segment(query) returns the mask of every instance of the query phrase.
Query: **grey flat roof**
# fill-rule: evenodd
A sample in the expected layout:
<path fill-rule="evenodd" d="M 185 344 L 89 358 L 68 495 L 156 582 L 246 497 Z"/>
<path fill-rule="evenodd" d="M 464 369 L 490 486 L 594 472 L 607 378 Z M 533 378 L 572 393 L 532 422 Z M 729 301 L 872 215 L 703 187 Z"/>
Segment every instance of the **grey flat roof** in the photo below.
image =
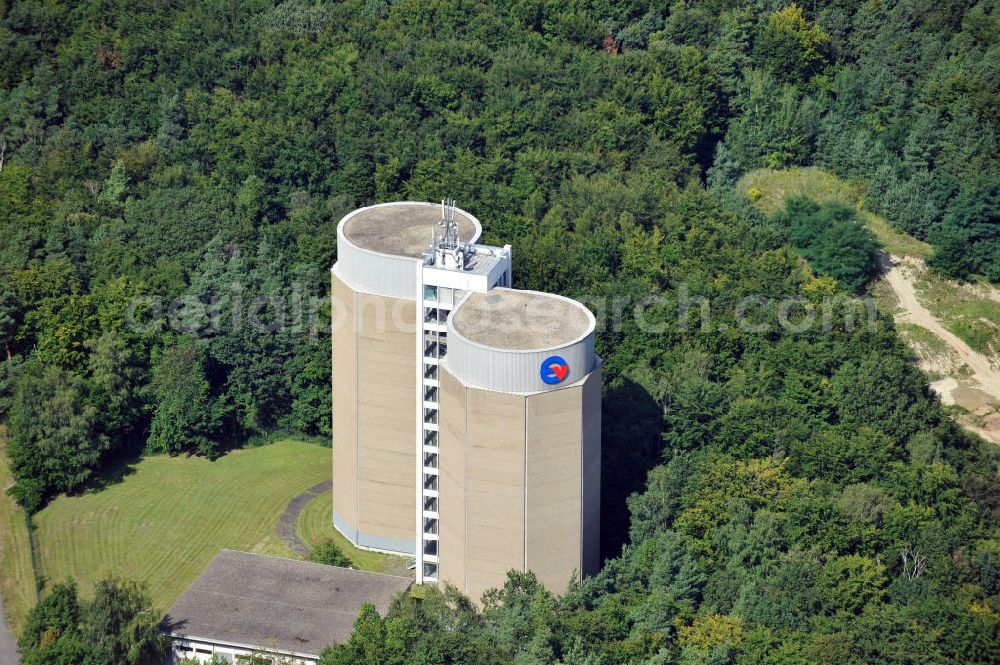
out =
<path fill-rule="evenodd" d="M 344 224 L 343 230 L 347 239 L 356 246 L 382 253 L 419 259 L 431 243 L 433 229 L 441 230 L 438 224 L 441 218 L 441 206 L 409 202 L 402 202 L 362 209 L 348 218 Z M 476 234 L 476 226 L 467 215 L 456 209 L 455 219 L 459 227 L 460 242 L 471 242 Z"/>
<path fill-rule="evenodd" d="M 372 603 L 383 616 L 394 595 L 409 588 L 412 581 L 407 578 L 223 549 L 168 612 L 161 625 L 163 631 L 177 637 L 188 637 L 317 656 L 329 644 L 346 642 L 353 629 L 353 625 L 363 603 Z"/>
<path fill-rule="evenodd" d="M 591 319 L 585 307 L 576 301 L 550 294 L 496 287 L 487 293 L 471 293 L 455 311 L 450 319 L 456 331 L 468 340 L 493 348 L 503 349 L 534 350 L 551 348 L 572 342 L 584 336 L 592 328 Z"/>
<path fill-rule="evenodd" d="M 432 263 L 426 266 L 431 269 L 445 270 L 483 275 L 488 275 L 493 268 L 502 260 L 501 257 L 490 254 L 488 251 L 481 251 L 468 256 L 467 255 L 465 267 L 460 271 L 456 269 L 451 269 L 440 267 L 435 267 Z M 472 246 L 488 250 L 495 250 L 500 248 L 477 244 Z"/>
<path fill-rule="evenodd" d="M 496 256 L 489 255 L 485 253 L 476 253 L 467 259 L 465 270 L 476 274 L 488 274 L 501 259 Z"/>

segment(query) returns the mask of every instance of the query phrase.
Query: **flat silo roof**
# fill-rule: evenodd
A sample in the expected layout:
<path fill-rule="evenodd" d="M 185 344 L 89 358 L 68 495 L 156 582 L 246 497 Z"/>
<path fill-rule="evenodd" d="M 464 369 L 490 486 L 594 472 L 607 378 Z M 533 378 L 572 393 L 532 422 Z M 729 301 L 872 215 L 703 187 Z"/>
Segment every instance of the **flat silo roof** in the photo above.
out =
<path fill-rule="evenodd" d="M 594 329 L 593 316 L 583 305 L 573 300 L 552 294 L 503 288 L 496 288 L 486 293 L 471 293 L 454 312 L 451 318 L 454 329 L 467 340 L 490 348 L 526 351 L 557 348 L 581 339 Z"/>
<path fill-rule="evenodd" d="M 379 253 L 420 259 L 431 243 L 433 230 L 441 230 L 438 224 L 441 219 L 441 206 L 436 204 L 412 202 L 400 202 L 362 208 L 344 218 L 342 231 L 346 239 L 355 246 Z M 460 242 L 472 242 L 478 239 L 480 228 L 472 216 L 455 208 L 454 217 L 458 225 Z"/>

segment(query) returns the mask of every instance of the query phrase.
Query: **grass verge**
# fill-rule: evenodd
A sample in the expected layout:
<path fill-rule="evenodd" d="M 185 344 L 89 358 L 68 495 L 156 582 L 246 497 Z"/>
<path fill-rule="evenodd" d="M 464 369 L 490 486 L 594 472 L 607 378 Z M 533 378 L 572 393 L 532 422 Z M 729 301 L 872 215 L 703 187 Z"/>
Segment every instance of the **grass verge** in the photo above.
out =
<path fill-rule="evenodd" d="M 23 628 L 28 612 L 35 602 L 35 586 L 31 565 L 29 539 L 23 511 L 6 492 L 11 480 L 5 449 L 7 438 L 6 431 L 0 426 L 0 593 L 2 593 L 7 620 L 15 636 L 19 636 Z"/>
<path fill-rule="evenodd" d="M 893 228 L 884 217 L 862 209 L 860 215 L 866 225 L 877 238 L 885 250 L 891 255 L 905 257 L 915 257 L 925 260 L 932 255 L 933 249 L 931 245 Z"/>
<path fill-rule="evenodd" d="M 299 516 L 297 523 L 297 530 L 300 538 L 310 547 L 326 539 L 332 539 L 351 560 L 357 568 L 370 571 L 398 574 L 406 574 L 405 569 L 406 558 L 356 548 L 332 526 L 332 493 L 329 491 L 317 496 L 308 503 Z"/>

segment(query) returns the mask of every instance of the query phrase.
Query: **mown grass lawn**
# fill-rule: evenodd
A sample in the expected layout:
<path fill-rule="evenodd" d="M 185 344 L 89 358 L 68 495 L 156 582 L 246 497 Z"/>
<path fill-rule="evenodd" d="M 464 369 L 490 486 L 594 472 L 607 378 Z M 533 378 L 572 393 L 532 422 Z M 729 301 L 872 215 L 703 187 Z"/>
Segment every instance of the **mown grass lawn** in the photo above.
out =
<path fill-rule="evenodd" d="M 36 538 L 42 573 L 50 584 L 71 577 L 76 579 L 83 595 L 89 596 L 94 581 L 109 575 L 124 576 L 147 584 L 159 611 L 166 611 L 222 547 L 286 557 L 295 557 L 275 533 L 278 518 L 293 497 L 330 476 L 330 449 L 313 444 L 286 439 L 262 447 L 233 451 L 214 461 L 196 457 L 153 456 L 139 461 L 120 481 L 81 496 L 60 496 L 36 516 Z M 24 612 L 23 601 L 15 602 L 16 612 Z"/>
<path fill-rule="evenodd" d="M 22 510 L 6 492 L 11 482 L 5 448 L 7 439 L 5 430 L 0 425 L 0 591 L 3 597 L 6 617 L 15 635 L 19 635 L 24 625 L 28 611 L 35 601 L 35 586 L 31 567 L 27 528 Z"/>
<path fill-rule="evenodd" d="M 319 495 L 308 503 L 299 516 L 297 523 L 298 536 L 308 545 L 313 546 L 326 539 L 332 539 L 351 560 L 356 568 L 372 571 L 406 575 L 405 567 L 407 558 L 358 549 L 352 546 L 349 541 L 332 526 L 332 493 L 329 491 Z"/>

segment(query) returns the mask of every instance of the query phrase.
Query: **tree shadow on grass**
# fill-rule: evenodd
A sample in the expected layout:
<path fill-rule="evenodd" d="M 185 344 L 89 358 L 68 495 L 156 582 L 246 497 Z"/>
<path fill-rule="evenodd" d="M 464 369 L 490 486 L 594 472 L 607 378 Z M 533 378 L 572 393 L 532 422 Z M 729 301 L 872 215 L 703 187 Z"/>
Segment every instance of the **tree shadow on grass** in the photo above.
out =
<path fill-rule="evenodd" d="M 113 485 L 119 484 L 129 476 L 136 472 L 136 467 L 143 457 L 143 452 L 141 446 L 127 446 L 122 450 L 114 452 L 103 461 L 100 466 L 77 491 L 71 493 L 71 495 L 79 495 L 97 493 L 102 491 Z"/>
<path fill-rule="evenodd" d="M 661 408 L 645 388 L 630 379 L 624 378 L 607 387 L 603 396 L 602 432 L 601 519 L 601 561 L 617 556 L 628 538 L 629 516 L 627 501 L 630 494 L 644 490 L 648 472 L 662 462 L 663 442 L 661 436 L 663 418 Z"/>

